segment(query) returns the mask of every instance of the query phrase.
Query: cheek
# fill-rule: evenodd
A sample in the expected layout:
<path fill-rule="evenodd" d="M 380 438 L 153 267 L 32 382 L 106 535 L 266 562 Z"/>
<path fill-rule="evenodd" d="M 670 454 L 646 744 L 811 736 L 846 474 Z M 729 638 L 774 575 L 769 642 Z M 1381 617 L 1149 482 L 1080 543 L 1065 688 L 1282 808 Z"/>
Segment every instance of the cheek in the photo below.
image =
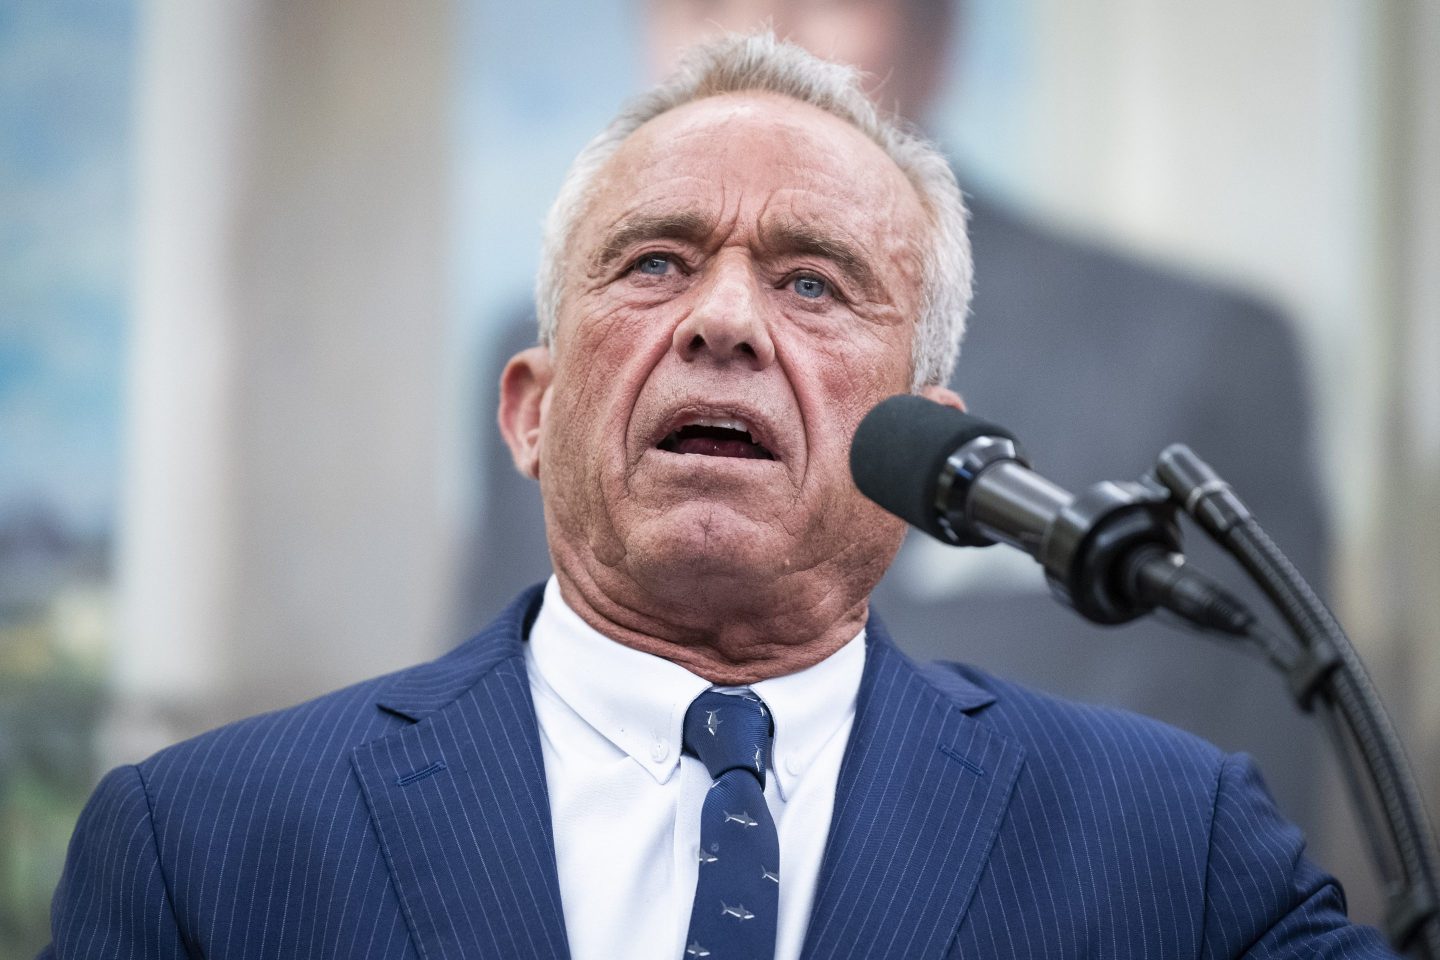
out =
<path fill-rule="evenodd" d="M 560 323 L 560 337 L 568 355 L 576 359 L 581 367 L 588 369 L 610 363 L 648 349 L 666 323 L 678 293 L 661 285 L 627 284 L 619 282 L 602 286 L 577 298 Z"/>
<path fill-rule="evenodd" d="M 910 383 L 908 344 L 901 346 L 886 340 L 882 347 L 867 339 L 851 339 L 821 348 L 811 344 L 802 361 L 795 362 L 791 373 L 805 421 L 811 459 L 809 469 L 816 474 L 812 492 L 832 502 L 825 512 L 836 517 L 853 516 L 856 500 L 869 505 L 850 480 L 849 451 L 853 434 L 860 421 L 877 403 L 889 396 L 907 391 Z"/>
<path fill-rule="evenodd" d="M 663 335 L 663 325 L 634 309 L 627 299 L 615 297 L 586 297 L 577 302 L 567 321 L 574 326 L 563 327 L 556 368 L 552 422 L 555 436 L 578 448 L 593 448 L 606 440 L 623 436 L 640 386 L 658 354 L 669 344 Z"/>
<path fill-rule="evenodd" d="M 839 421 L 844 430 L 851 432 L 865 414 L 884 398 L 908 390 L 910 383 L 910 342 L 897 328 L 865 326 L 855 336 L 815 345 L 807 374 L 819 387 L 819 402 L 832 414 L 828 419 L 833 423 Z M 850 432 L 845 432 L 846 449 Z"/>

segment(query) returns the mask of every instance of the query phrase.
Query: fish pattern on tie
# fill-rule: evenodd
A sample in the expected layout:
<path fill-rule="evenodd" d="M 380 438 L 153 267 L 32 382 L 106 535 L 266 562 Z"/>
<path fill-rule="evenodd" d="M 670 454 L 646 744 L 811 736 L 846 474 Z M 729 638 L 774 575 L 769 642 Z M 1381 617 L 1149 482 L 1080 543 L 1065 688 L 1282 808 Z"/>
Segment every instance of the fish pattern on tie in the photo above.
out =
<path fill-rule="evenodd" d="M 732 694 L 711 690 L 700 695 L 688 708 L 684 723 L 684 750 L 704 762 L 714 781 L 703 802 L 698 853 L 699 873 L 682 960 L 712 956 L 715 960 L 746 960 L 773 957 L 776 939 L 780 874 L 778 834 L 764 797 L 764 786 L 772 736 L 770 713 L 754 694 Z"/>

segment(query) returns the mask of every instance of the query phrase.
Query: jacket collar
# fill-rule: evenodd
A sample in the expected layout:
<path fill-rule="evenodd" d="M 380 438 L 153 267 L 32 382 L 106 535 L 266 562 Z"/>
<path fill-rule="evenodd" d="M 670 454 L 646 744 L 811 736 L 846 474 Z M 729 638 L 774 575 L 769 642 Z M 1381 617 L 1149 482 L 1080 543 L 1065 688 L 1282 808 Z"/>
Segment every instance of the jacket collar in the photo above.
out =
<path fill-rule="evenodd" d="M 449 705 L 499 664 L 516 657 L 523 657 L 523 644 L 543 600 L 543 584 L 537 584 L 523 591 L 489 624 L 476 636 L 438 659 L 395 673 L 377 695 L 376 705 L 381 710 L 415 722 Z"/>
<path fill-rule="evenodd" d="M 512 657 L 523 656 L 524 641 L 540 609 L 545 587 L 541 582 L 522 591 L 480 634 L 439 659 L 397 673 L 376 697 L 378 708 L 414 722 L 451 702 L 498 663 Z M 867 624 L 867 643 L 872 651 L 878 647 L 905 660 L 911 669 L 921 673 L 938 694 L 960 710 L 971 714 L 996 701 L 996 694 L 942 665 L 917 665 L 900 653 L 882 620 L 873 611 Z M 867 670 L 861 687 L 876 676 L 873 666 Z"/>
<path fill-rule="evenodd" d="M 873 616 L 867 629 L 869 645 L 856 718 L 840 774 L 833 817 L 802 955 L 916 960 L 943 957 L 967 911 L 1007 807 L 1023 761 L 1023 749 L 976 719 L 996 696 L 947 667 L 919 668 L 895 647 L 883 625 Z"/>
<path fill-rule="evenodd" d="M 552 825 L 539 738 L 522 655 L 523 632 L 539 606 L 539 588 L 526 591 L 478 636 L 440 660 L 397 675 L 379 697 L 379 708 L 414 722 L 400 731 L 354 749 L 352 761 L 409 928 L 421 957 L 517 956 L 560 959 L 569 956 L 555 862 Z"/>

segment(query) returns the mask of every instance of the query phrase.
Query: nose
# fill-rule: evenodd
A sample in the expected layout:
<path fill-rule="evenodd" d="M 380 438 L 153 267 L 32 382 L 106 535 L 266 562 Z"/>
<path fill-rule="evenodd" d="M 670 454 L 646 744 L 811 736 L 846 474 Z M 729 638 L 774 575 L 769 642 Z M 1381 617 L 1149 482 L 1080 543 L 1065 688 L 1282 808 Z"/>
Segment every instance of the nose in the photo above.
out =
<path fill-rule="evenodd" d="M 741 262 L 712 265 L 712 274 L 701 286 L 693 309 L 676 328 L 672 340 L 674 350 L 686 362 L 741 363 L 753 370 L 765 369 L 774 361 L 775 353 L 765 320 L 762 295 L 747 265 Z"/>

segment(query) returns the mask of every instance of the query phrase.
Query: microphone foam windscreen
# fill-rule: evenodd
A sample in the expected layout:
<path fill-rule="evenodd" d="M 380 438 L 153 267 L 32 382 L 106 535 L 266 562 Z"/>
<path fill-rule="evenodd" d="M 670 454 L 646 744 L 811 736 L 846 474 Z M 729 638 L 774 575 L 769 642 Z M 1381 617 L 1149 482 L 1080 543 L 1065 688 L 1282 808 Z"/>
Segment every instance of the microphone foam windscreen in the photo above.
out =
<path fill-rule="evenodd" d="M 949 456 L 966 443 L 981 436 L 1013 437 L 1004 429 L 950 407 L 910 394 L 888 397 L 868 413 L 857 428 L 850 450 L 851 476 L 862 493 L 888 511 L 946 543 L 955 542 L 938 523 L 939 511 L 936 505 L 936 488 Z"/>

